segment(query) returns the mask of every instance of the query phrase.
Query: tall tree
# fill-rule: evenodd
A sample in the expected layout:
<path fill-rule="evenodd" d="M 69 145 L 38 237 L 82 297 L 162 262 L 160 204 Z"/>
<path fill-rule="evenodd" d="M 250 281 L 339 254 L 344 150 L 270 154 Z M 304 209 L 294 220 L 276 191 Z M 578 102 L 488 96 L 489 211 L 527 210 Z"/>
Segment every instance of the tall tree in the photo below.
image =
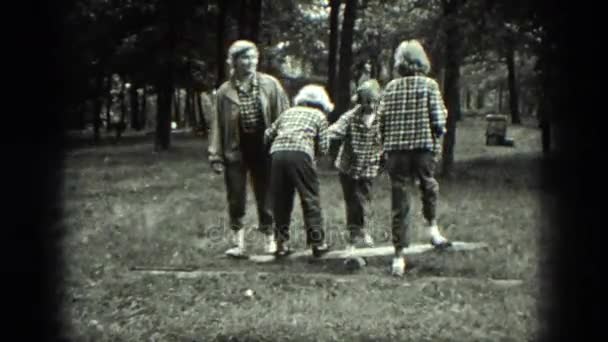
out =
<path fill-rule="evenodd" d="M 454 149 L 456 137 L 456 123 L 457 119 L 460 115 L 460 67 L 462 59 L 462 36 L 459 28 L 458 11 L 467 0 L 442 0 L 442 6 L 445 23 L 446 47 L 445 45 L 445 72 L 444 89 L 446 106 L 448 111 L 447 126 L 447 132 L 444 138 L 442 157 L 443 162 L 442 169 L 442 174 L 447 177 L 451 177 L 453 172 L 454 156 Z"/>
<path fill-rule="evenodd" d="M 519 95 L 518 88 L 516 80 L 516 72 L 515 57 L 516 51 L 515 42 L 513 37 L 509 36 L 506 40 L 506 44 L 505 48 L 506 54 L 506 61 L 508 72 L 508 83 L 510 104 L 511 122 L 514 124 L 521 124 L 521 120 L 519 108 Z"/>
<path fill-rule="evenodd" d="M 228 1 L 219 1 L 219 12 L 217 22 L 217 40 L 216 44 L 217 54 L 217 77 L 215 87 L 217 88 L 224 82 L 226 75 L 226 66 L 225 62 L 226 58 L 226 22 L 228 11 Z"/>
<path fill-rule="evenodd" d="M 340 49 L 339 64 L 338 79 L 337 102 L 332 121 L 336 121 L 340 113 L 344 113 L 349 107 L 351 100 L 350 84 L 352 76 L 351 70 L 353 58 L 353 38 L 354 26 L 357 15 L 357 0 L 346 0 L 344 12 L 344 16 L 340 40 Z"/>
<path fill-rule="evenodd" d="M 176 12 L 178 4 L 172 1 L 163 2 L 162 11 L 166 27 L 166 49 L 163 54 L 161 62 L 161 71 L 158 76 L 157 83 L 157 88 L 158 92 L 157 97 L 157 124 L 155 138 L 155 151 L 169 150 L 170 146 L 171 118 L 171 108 L 174 89 L 173 79 L 175 66 L 175 54 L 177 42 L 177 14 Z"/>
<path fill-rule="evenodd" d="M 129 89 L 129 94 L 130 98 L 129 102 L 131 107 L 131 128 L 138 131 L 141 130 L 141 119 L 139 103 L 139 96 L 137 88 L 133 83 Z"/>
<path fill-rule="evenodd" d="M 262 7 L 262 0 L 240 0 L 239 16 L 238 20 L 239 24 L 239 33 L 240 39 L 246 39 L 252 41 L 257 44 L 259 40 L 260 23 Z"/>
<path fill-rule="evenodd" d="M 338 49 L 339 29 L 338 21 L 340 8 L 341 0 L 330 0 L 329 4 L 330 6 L 330 16 L 329 14 L 330 22 L 329 49 L 328 64 L 328 78 L 327 85 L 330 97 L 335 101 L 336 96 L 337 54 Z"/>

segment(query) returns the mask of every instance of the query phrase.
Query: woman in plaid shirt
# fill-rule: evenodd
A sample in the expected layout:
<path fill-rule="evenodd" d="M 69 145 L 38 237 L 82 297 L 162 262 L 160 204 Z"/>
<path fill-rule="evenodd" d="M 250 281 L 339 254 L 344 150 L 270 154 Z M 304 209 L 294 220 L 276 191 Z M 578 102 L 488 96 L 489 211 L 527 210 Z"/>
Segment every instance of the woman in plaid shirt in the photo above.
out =
<path fill-rule="evenodd" d="M 316 157 L 327 154 L 329 147 L 329 142 L 327 134 L 328 123 L 326 115 L 333 110 L 333 105 L 323 87 L 316 85 L 307 85 L 302 88 L 294 99 L 294 107 L 283 112 L 265 133 L 266 143 L 270 145 L 271 165 L 271 179 L 270 190 L 272 201 L 277 247 L 276 256 L 285 256 L 291 252 L 288 246 L 290 221 L 296 189 L 301 200 L 302 209 L 306 231 L 307 245 L 312 247 L 313 256 L 319 257 L 328 252 L 329 248 L 325 242 L 322 213 L 319 195 L 319 182 L 315 164 Z"/>
<path fill-rule="evenodd" d="M 392 274 L 399 276 L 404 275 L 405 261 L 401 251 L 410 244 L 408 238 L 410 213 L 409 196 L 406 186 L 408 177 L 413 176 L 419 180 L 422 195 L 423 215 L 427 221 L 427 230 L 431 244 L 437 247 L 445 247 L 451 244 L 439 231 L 436 220 L 436 210 L 439 185 L 434 176 L 437 158 L 441 151 L 441 137 L 446 130 L 447 111 L 437 82 L 426 75 L 430 70 L 430 64 L 424 49 L 417 40 L 403 41 L 398 47 L 395 54 L 395 68 L 401 76 L 389 82 L 384 90 L 378 109 L 382 142 L 386 157 L 386 168 L 391 179 L 392 197 L 392 232 L 395 255 L 392 265 Z"/>
<path fill-rule="evenodd" d="M 347 250 L 352 251 L 359 239 L 363 240 L 364 246 L 373 247 L 373 240 L 369 232 L 364 232 L 365 220 L 369 215 L 369 205 L 371 201 L 371 193 L 372 181 L 379 173 L 382 148 L 379 133 L 379 122 L 375 114 L 376 105 L 380 97 L 381 88 L 376 80 L 372 79 L 363 82 L 357 89 L 355 96 L 357 104 L 354 108 L 342 115 L 339 120 L 329 127 L 330 139 L 342 141 L 336 160 L 335 165 L 338 170 L 345 200 L 347 229 L 350 233 Z"/>

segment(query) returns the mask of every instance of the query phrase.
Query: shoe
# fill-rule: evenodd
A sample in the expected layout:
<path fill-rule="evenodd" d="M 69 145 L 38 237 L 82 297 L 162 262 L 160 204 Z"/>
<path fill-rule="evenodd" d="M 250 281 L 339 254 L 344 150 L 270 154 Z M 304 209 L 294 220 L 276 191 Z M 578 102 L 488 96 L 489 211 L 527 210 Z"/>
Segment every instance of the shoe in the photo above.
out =
<path fill-rule="evenodd" d="M 225 254 L 230 257 L 241 258 L 246 257 L 245 240 L 245 232 L 242 228 L 241 230 L 233 232 L 233 240 L 234 246 L 226 251 Z"/>
<path fill-rule="evenodd" d="M 402 256 L 398 257 L 394 257 L 392 262 L 391 273 L 392 275 L 397 277 L 401 277 L 404 275 L 405 269 L 405 258 Z"/>
<path fill-rule="evenodd" d="M 452 246 L 452 242 L 448 240 L 445 238 L 441 239 L 431 238 L 430 243 L 434 248 L 438 249 L 442 249 L 447 248 Z"/>
<path fill-rule="evenodd" d="M 247 255 L 245 250 L 240 247 L 236 246 L 229 249 L 225 252 L 226 255 L 235 258 L 247 258 Z"/>
<path fill-rule="evenodd" d="M 433 247 L 441 249 L 443 248 L 450 247 L 452 244 L 448 239 L 441 234 L 437 226 L 433 225 L 428 228 L 428 232 L 430 239 L 430 243 Z"/>
<path fill-rule="evenodd" d="M 349 255 L 353 254 L 355 252 L 356 248 L 355 244 L 350 243 L 346 245 L 345 252 Z"/>
<path fill-rule="evenodd" d="M 344 262 L 345 269 L 349 271 L 355 271 L 361 269 L 367 265 L 366 259 L 361 257 L 357 257 L 359 258 L 347 258 Z"/>
<path fill-rule="evenodd" d="M 312 251 L 313 257 L 318 258 L 319 258 L 326 254 L 330 251 L 330 247 L 326 244 L 325 243 L 323 244 L 318 246 L 314 246 L 312 247 Z"/>
<path fill-rule="evenodd" d="M 374 241 L 371 235 L 365 233 L 363 239 L 363 245 L 368 248 L 373 248 L 374 246 Z"/>
<path fill-rule="evenodd" d="M 283 258 L 288 256 L 293 253 L 293 252 L 286 243 L 279 243 L 276 245 L 276 249 L 273 253 L 276 258 Z"/>
<path fill-rule="evenodd" d="M 264 249 L 265 253 L 272 254 L 276 252 L 277 250 L 277 245 L 276 240 L 274 234 L 269 234 L 271 235 L 266 235 L 264 238 L 265 242 L 264 245 Z"/>

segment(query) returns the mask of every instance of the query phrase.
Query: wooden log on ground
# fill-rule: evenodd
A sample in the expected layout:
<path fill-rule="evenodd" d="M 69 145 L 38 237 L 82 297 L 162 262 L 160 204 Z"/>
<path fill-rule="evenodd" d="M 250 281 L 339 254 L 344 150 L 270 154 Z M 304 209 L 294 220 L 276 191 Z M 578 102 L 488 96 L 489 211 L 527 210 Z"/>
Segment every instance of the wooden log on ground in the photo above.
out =
<path fill-rule="evenodd" d="M 359 248 L 352 252 L 344 250 L 340 250 L 330 251 L 319 259 L 330 259 L 365 258 L 392 255 L 394 252 L 394 247 L 392 246 L 386 246 L 367 248 Z M 451 247 L 446 248 L 441 251 L 466 251 L 489 247 L 486 243 L 465 242 L 453 241 Z M 403 255 L 411 255 L 425 253 L 436 249 L 430 244 L 413 244 L 403 250 Z M 274 255 L 267 254 L 265 255 L 253 255 L 249 256 L 249 260 L 259 263 L 271 262 L 277 260 Z M 311 250 L 303 250 L 291 254 L 280 259 L 312 258 L 312 254 Z"/>

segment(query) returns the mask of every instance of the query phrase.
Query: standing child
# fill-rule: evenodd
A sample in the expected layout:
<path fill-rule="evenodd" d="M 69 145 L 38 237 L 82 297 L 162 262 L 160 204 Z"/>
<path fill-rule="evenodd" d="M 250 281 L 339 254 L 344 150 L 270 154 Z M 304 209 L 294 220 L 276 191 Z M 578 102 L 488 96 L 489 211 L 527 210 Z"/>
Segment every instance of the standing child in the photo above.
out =
<path fill-rule="evenodd" d="M 369 216 L 369 210 L 371 199 L 371 191 L 373 180 L 379 174 L 382 149 L 379 128 L 379 123 L 375 112 L 381 91 L 379 83 L 373 78 L 362 83 L 357 89 L 355 94 L 357 105 L 351 110 L 343 114 L 338 121 L 329 127 L 330 139 L 342 141 L 335 164 L 339 171 L 339 176 L 343 191 L 345 203 L 347 229 L 349 233 L 347 248 L 351 252 L 355 249 L 357 242 L 362 240 L 365 247 L 373 247 L 374 243 L 370 234 L 365 230 L 366 220 Z"/>
<path fill-rule="evenodd" d="M 423 215 L 427 222 L 427 233 L 432 245 L 443 248 L 451 245 L 450 241 L 442 235 L 438 227 L 436 210 L 439 191 L 439 185 L 434 176 L 437 159 L 441 152 L 441 137 L 446 131 L 447 112 L 438 83 L 428 75 L 430 68 L 430 63 L 422 45 L 416 40 L 402 42 L 398 47 L 395 54 L 395 68 L 400 76 L 387 84 L 383 92 L 378 111 L 383 148 L 386 153 L 386 167 L 391 181 L 392 223 L 392 234 L 395 253 L 392 265 L 392 273 L 397 276 L 403 276 L 405 267 L 405 259 L 402 253 L 409 243 L 410 200 L 406 182 L 410 176 L 418 179 L 422 197 Z"/>
<path fill-rule="evenodd" d="M 315 160 L 318 156 L 328 154 L 329 142 L 327 134 L 328 122 L 326 116 L 333 109 L 333 105 L 323 87 L 316 85 L 305 85 L 294 98 L 294 106 L 282 113 L 265 133 L 266 143 L 271 145 L 270 149 L 271 161 L 271 179 L 270 190 L 272 201 L 277 247 L 275 255 L 279 257 L 287 255 L 291 252 L 288 246 L 289 238 L 289 227 L 296 189 L 300 197 L 306 232 L 307 245 L 312 247 L 313 257 L 319 257 L 328 252 L 329 248 L 325 242 L 325 235 L 323 227 L 323 220 L 319 194 L 319 183 Z"/>

